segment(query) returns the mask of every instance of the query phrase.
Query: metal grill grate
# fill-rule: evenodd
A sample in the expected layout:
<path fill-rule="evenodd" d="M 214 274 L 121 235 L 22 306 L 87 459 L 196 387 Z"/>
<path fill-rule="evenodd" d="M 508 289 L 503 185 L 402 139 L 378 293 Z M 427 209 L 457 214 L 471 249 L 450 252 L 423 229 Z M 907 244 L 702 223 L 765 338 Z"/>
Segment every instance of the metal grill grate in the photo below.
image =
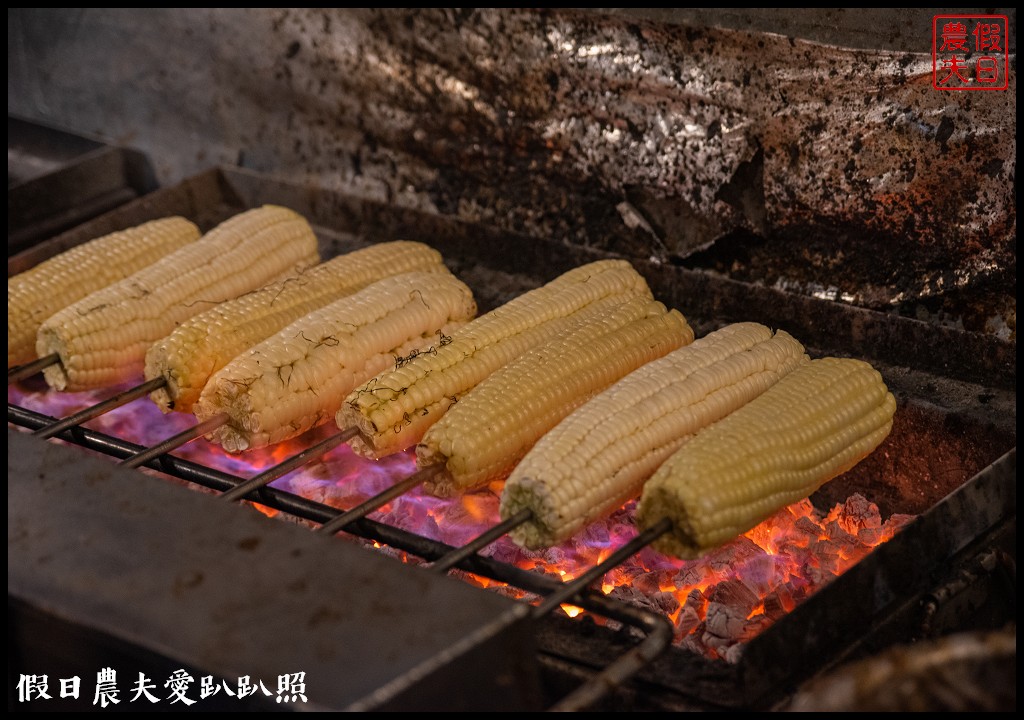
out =
<path fill-rule="evenodd" d="M 669 646 L 672 639 L 672 625 L 663 615 L 610 598 L 585 586 L 620 562 L 653 539 L 641 535 L 634 549 L 626 548 L 577 581 L 563 583 L 475 553 L 476 544 L 457 548 L 390 525 L 359 516 L 346 522 L 343 530 L 356 536 L 383 544 L 432 562 L 458 557 L 444 564 L 518 588 L 531 595 L 546 597 L 537 608 L 537 616 L 545 615 L 568 601 L 595 614 L 637 629 L 646 636 L 639 644 L 622 655 L 560 702 L 554 709 L 563 710 L 585 709 L 641 669 Z M 123 460 L 147 451 L 146 447 L 8 403 L 8 422 Z M 227 493 L 246 484 L 247 479 L 165 453 L 151 459 L 144 465 L 174 477 L 214 490 Z M 264 484 L 244 495 L 245 499 L 323 526 L 346 514 L 334 508 Z M 264 471 L 260 476 L 277 478 L 328 451 L 333 445 L 318 452 L 304 452 Z M 97 415 L 89 412 L 80 414 L 79 424 Z M 105 410 L 112 409 L 110 403 L 103 403 Z"/>

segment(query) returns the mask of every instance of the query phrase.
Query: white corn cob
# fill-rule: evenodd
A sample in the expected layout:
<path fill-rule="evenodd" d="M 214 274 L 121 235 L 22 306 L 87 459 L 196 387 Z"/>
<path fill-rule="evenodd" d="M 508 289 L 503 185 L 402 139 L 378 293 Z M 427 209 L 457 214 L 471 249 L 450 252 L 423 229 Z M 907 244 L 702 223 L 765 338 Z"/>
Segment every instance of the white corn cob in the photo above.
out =
<path fill-rule="evenodd" d="M 422 243 L 406 241 L 396 241 L 378 244 L 336 257 L 296 275 L 219 304 L 189 319 L 170 334 L 152 345 L 145 357 L 145 379 L 164 377 L 166 385 L 152 393 L 151 397 L 163 411 L 190 412 L 209 378 L 239 354 L 264 340 L 315 309 L 355 292 L 385 277 L 414 271 L 447 272 L 439 252 Z"/>
<path fill-rule="evenodd" d="M 490 375 L 451 407 L 443 417 L 427 431 L 415 450 L 421 467 L 443 464 L 444 468 L 428 482 L 427 489 L 443 497 L 473 489 L 505 476 L 543 434 L 585 401 L 638 367 L 693 341 L 693 332 L 680 312 L 666 309 L 662 303 L 640 296 L 620 302 L 593 318 L 585 318 L 563 335 L 538 345 Z"/>
<path fill-rule="evenodd" d="M 291 274 L 317 261 L 317 240 L 306 220 L 291 210 L 276 206 L 266 206 L 233 216 L 197 240 L 123 280 L 91 294 L 51 316 L 40 327 L 35 348 L 40 357 L 57 352 L 61 362 L 44 370 L 46 381 L 57 390 L 82 390 L 118 383 L 142 374 L 146 350 L 152 343 L 169 334 L 180 323 L 207 308 Z"/>
<path fill-rule="evenodd" d="M 194 224 L 182 217 L 166 217 L 99 237 L 65 251 L 8 280 L 8 367 L 37 360 L 36 339 L 39 326 L 54 313 L 96 291 L 125 278 L 200 237 L 200 232 Z"/>
<path fill-rule="evenodd" d="M 351 444 L 358 454 L 379 457 L 402 450 L 417 443 L 429 427 L 441 417 L 451 404 L 496 370 L 540 343 L 564 333 L 590 305 L 615 298 L 620 301 L 636 296 L 652 298 L 646 282 L 626 260 L 603 260 L 573 269 L 541 287 L 525 293 L 475 320 L 453 335 L 450 342 L 428 355 L 422 355 L 364 384 L 351 394 L 335 419 L 341 428 L 356 427 L 361 433 Z"/>
<path fill-rule="evenodd" d="M 476 309 L 470 289 L 449 273 L 418 272 L 389 277 L 307 315 L 236 358 L 211 377 L 194 408 L 200 421 L 225 412 L 230 422 L 207 436 L 233 453 L 289 439 L 333 417 L 346 396 L 357 385 L 410 354 L 440 345 L 453 331 L 474 316 Z"/>
<path fill-rule="evenodd" d="M 534 549 L 562 542 L 598 518 L 607 515 L 636 495 L 658 466 L 698 431 L 743 406 L 807 360 L 803 347 L 788 334 L 754 323 L 739 323 L 725 327 L 636 370 L 575 411 L 544 436 L 514 469 L 504 487 L 500 508 L 503 519 L 529 508 L 533 518 L 510 533 L 516 543 Z"/>
<path fill-rule="evenodd" d="M 879 445 L 889 435 L 896 404 L 878 372 L 865 362 L 850 359 L 824 358 L 799 367 L 757 399 L 701 433 L 665 462 L 645 485 L 636 516 L 642 527 L 649 527 L 666 517 L 672 520 L 673 530 L 654 543 L 658 550 L 685 558 L 695 557 L 743 533 L 787 505 L 809 496 L 827 481 L 850 469 Z"/>

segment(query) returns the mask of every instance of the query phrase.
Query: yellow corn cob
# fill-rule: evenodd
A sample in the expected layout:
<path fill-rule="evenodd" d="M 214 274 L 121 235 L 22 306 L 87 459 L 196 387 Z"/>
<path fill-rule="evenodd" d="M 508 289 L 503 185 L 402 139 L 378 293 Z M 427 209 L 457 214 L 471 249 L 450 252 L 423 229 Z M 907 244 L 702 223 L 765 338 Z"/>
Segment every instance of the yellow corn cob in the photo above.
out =
<path fill-rule="evenodd" d="M 575 411 L 544 436 L 514 469 L 504 487 L 500 508 L 501 516 L 506 519 L 525 509 L 532 510 L 533 518 L 510 533 L 515 542 L 532 549 L 560 543 L 594 520 L 608 514 L 639 493 L 644 483 L 659 465 L 697 432 L 748 402 L 807 360 L 803 347 L 784 331 L 775 332 L 757 323 L 740 323 L 725 327 L 636 370 Z"/>
<path fill-rule="evenodd" d="M 439 252 L 419 242 L 395 241 L 378 244 L 336 257 L 297 275 L 219 304 L 191 318 L 169 335 L 151 346 L 146 355 L 145 376 L 147 380 L 162 376 L 166 381 L 165 385 L 150 396 L 165 413 L 174 410 L 189 413 L 210 376 L 238 355 L 316 309 L 359 290 L 385 277 L 414 271 L 447 272 Z"/>
<path fill-rule="evenodd" d="M 43 262 L 31 269 L 10 278 L 8 282 L 8 368 L 36 360 L 36 336 L 41 323 L 59 310 L 102 288 L 121 280 L 199 238 L 200 232 L 194 224 L 181 217 L 169 217 L 156 220 L 97 238 L 72 248 Z"/>
<path fill-rule="evenodd" d="M 473 321 L 452 336 L 451 341 L 433 353 L 415 358 L 399 367 L 367 382 L 349 397 L 337 415 L 336 421 L 341 428 L 357 427 L 362 434 L 350 443 L 358 454 L 379 457 L 402 450 L 417 443 L 429 427 L 441 417 L 451 404 L 493 372 L 536 345 L 564 333 L 576 321 L 572 316 L 596 302 L 613 297 L 623 300 L 633 296 L 652 297 L 645 281 L 628 262 L 621 260 L 603 260 L 573 269 L 545 285 L 524 294 Z"/>
<path fill-rule="evenodd" d="M 58 390 L 83 390 L 121 382 L 141 374 L 146 351 L 152 343 L 169 334 L 180 323 L 215 304 L 260 287 L 269 282 L 294 273 L 317 260 L 317 240 L 305 219 L 287 208 L 268 205 L 233 216 L 196 241 L 123 280 L 91 294 L 51 316 L 40 327 L 35 348 L 40 357 L 59 352 L 60 363 L 44 370 L 46 381 Z"/>
<path fill-rule="evenodd" d="M 389 277 L 309 314 L 233 360 L 211 377 L 194 408 L 200 421 L 220 413 L 227 413 L 231 421 L 207 436 L 233 453 L 289 439 L 333 417 L 349 392 L 359 384 L 408 354 L 441 344 L 455 329 L 474 316 L 476 309 L 471 291 L 451 274 L 418 272 Z"/>
<path fill-rule="evenodd" d="M 571 411 L 631 371 L 692 341 L 694 334 L 679 311 L 669 311 L 659 302 L 636 296 L 604 312 L 596 318 L 583 320 L 565 334 L 535 347 L 487 377 L 456 404 L 427 431 L 416 450 L 420 466 L 444 464 L 444 469 L 427 484 L 427 489 L 443 497 L 470 490 L 506 476 L 536 441 Z"/>
<path fill-rule="evenodd" d="M 889 434 L 896 405 L 878 372 L 863 361 L 825 357 L 798 368 L 758 398 L 699 434 L 661 466 L 644 488 L 637 515 L 639 523 L 647 528 L 666 516 L 673 522 L 673 531 L 656 541 L 656 549 L 685 558 L 695 557 L 748 530 L 783 507 L 810 495 L 827 481 L 846 471 L 872 452 Z"/>

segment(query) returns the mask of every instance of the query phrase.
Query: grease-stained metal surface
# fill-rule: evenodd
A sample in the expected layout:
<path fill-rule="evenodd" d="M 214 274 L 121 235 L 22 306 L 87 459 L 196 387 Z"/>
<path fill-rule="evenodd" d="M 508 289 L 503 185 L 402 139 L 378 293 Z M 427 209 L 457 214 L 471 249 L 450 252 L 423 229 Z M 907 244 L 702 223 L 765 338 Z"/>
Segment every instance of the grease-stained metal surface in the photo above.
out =
<path fill-rule="evenodd" d="M 1015 53 L 1008 92 L 938 92 L 931 87 L 931 54 L 893 50 L 852 50 L 761 32 L 683 25 L 606 13 L 511 10 L 35 10 L 9 11 L 9 110 L 135 145 L 149 152 L 165 183 L 222 161 L 539 236 L 558 238 L 638 258 L 693 264 L 749 280 L 875 308 L 888 308 L 1015 338 Z M 930 36 L 931 26 L 902 29 L 905 37 Z M 896 10 L 890 24 L 903 25 Z"/>

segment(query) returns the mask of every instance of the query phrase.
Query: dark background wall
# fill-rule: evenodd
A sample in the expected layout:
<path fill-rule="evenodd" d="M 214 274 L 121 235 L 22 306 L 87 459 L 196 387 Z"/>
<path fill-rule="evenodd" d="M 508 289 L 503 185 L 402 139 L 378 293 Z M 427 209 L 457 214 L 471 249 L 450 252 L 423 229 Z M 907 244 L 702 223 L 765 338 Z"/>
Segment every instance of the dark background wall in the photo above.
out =
<path fill-rule="evenodd" d="M 639 257 L 684 264 L 806 293 L 1015 339 L 1015 54 L 1007 92 L 943 92 L 932 89 L 931 16 L 941 10 L 614 10 L 606 11 L 221 9 L 9 9 L 9 113 L 138 148 L 148 153 L 165 185 L 217 163 L 238 164 L 288 178 Z M 1015 10 L 1009 14 L 1011 46 L 1015 50 Z"/>

